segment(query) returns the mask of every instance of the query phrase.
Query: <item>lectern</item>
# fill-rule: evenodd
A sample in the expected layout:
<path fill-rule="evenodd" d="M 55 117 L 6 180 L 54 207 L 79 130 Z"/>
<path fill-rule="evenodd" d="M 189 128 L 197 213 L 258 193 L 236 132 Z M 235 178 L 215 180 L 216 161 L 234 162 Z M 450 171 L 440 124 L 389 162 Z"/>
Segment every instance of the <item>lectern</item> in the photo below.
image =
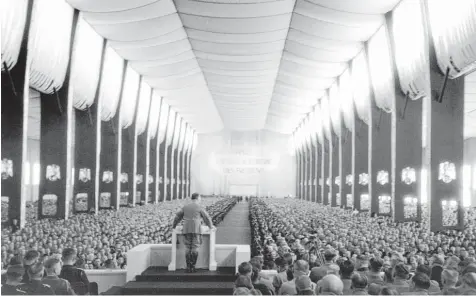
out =
<path fill-rule="evenodd" d="M 208 269 L 211 271 L 215 271 L 217 268 L 217 263 L 215 259 L 215 244 L 216 230 L 212 230 L 207 226 L 202 225 L 201 228 L 202 240 L 202 244 L 200 248 L 197 262 L 194 268 L 201 269 Z M 174 271 L 177 269 L 184 269 L 187 267 L 185 259 L 185 255 L 184 236 L 182 233 L 182 226 L 178 226 L 173 230 L 172 237 L 172 248 L 171 261 L 168 267 L 168 271 Z"/>

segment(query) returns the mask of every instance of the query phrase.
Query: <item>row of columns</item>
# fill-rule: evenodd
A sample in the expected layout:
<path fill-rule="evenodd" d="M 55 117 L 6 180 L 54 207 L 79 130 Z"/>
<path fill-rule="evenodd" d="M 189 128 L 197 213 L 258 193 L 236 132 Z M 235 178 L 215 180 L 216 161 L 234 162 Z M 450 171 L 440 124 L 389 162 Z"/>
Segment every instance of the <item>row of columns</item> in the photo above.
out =
<path fill-rule="evenodd" d="M 427 48 L 430 78 L 428 87 L 432 95 L 412 101 L 407 94 L 402 93 L 399 87 L 398 75 L 395 70 L 395 91 L 394 112 L 388 113 L 378 108 L 371 91 L 371 116 L 368 124 L 362 121 L 358 116 L 354 116 L 353 129 L 347 129 L 343 124 L 340 131 L 333 130 L 330 137 L 317 137 L 311 141 L 309 145 L 302 145 L 296 150 L 297 170 L 297 197 L 314 202 L 386 216 L 391 216 L 396 221 L 421 221 L 425 218 L 432 231 L 463 228 L 462 188 L 464 103 L 464 76 L 454 79 L 448 79 L 447 74 L 439 70 L 430 33 Z M 390 28 L 392 21 L 392 12 L 386 14 L 386 26 Z M 392 32 L 388 29 L 389 39 L 393 41 Z M 426 207 L 422 207 L 422 201 L 426 201 Z M 395 57 L 392 68 L 396 69 Z M 365 46 L 366 55 L 369 49 Z M 421 213 L 424 208 L 427 212 Z"/>
<path fill-rule="evenodd" d="M 145 132 L 139 135 L 136 130 L 137 108 L 134 123 L 125 129 L 121 127 L 119 110 L 110 121 L 101 121 L 99 86 L 96 93 L 95 103 L 85 111 L 74 108 L 71 87 L 71 61 L 66 72 L 64 85 L 52 94 L 40 94 L 41 109 L 40 146 L 40 173 L 38 218 L 52 218 L 68 219 L 72 207 L 72 213 L 89 212 L 93 211 L 97 214 L 100 209 L 118 209 L 123 206 L 132 206 L 182 198 L 190 195 L 190 170 L 193 142 L 196 138 L 191 127 L 187 125 L 185 129 L 178 128 L 183 124 L 178 119 L 158 121 L 166 127 L 159 126 L 155 137 L 150 137 L 150 118 Z M 27 177 L 28 125 L 30 93 L 27 43 L 32 8 L 30 1 L 24 35 L 17 64 L 11 70 L 5 66 L 1 73 L 2 135 L 1 155 L 2 159 L 2 203 L 8 199 L 8 215 L 10 223 L 14 222 L 23 227 L 26 222 Z M 71 46 L 72 46 L 78 20 L 78 11 L 75 11 L 71 33 Z M 122 84 L 117 86 L 121 88 L 121 100 L 127 63 L 124 60 Z M 181 134 L 187 131 L 188 141 L 178 142 Z M 101 69 L 105 60 L 106 44 L 104 40 Z M 173 133 L 160 137 L 159 132 Z M 168 124 L 175 124 L 176 128 L 169 128 Z M 164 105 L 162 98 L 156 98 L 161 100 L 160 107 Z M 151 92 L 151 100 L 156 99 Z M 70 50 L 70 62 L 73 51 Z M 174 111 L 169 110 L 167 116 Z"/>

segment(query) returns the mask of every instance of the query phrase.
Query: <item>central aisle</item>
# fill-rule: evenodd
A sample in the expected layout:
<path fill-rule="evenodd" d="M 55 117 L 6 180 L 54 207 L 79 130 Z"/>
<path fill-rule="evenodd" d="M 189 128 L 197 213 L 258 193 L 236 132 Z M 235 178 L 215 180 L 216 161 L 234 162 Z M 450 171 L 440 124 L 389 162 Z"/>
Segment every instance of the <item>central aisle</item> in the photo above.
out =
<path fill-rule="evenodd" d="M 251 234 L 249 220 L 249 202 L 240 202 L 242 203 L 237 203 L 235 207 L 225 216 L 225 218 L 217 227 L 216 244 L 236 244 L 251 245 Z"/>

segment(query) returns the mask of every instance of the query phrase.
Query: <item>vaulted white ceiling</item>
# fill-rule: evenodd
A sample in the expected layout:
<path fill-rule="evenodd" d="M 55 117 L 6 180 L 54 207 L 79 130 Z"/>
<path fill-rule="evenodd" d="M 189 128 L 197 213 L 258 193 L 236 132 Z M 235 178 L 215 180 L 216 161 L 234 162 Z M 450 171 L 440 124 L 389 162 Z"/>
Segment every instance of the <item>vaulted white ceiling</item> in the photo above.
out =
<path fill-rule="evenodd" d="M 291 133 L 305 115 L 310 112 L 317 101 L 345 69 L 348 63 L 362 50 L 363 46 L 384 22 L 384 14 L 393 9 L 401 0 L 154 0 L 66 0 L 74 7 L 82 12 L 82 16 L 139 74 L 143 75 L 146 82 L 163 96 L 165 101 L 200 133 L 214 132 L 224 128 L 234 130 L 255 130 L 266 129 L 283 133 Z M 467 122 L 476 118 L 474 102 L 467 100 L 466 112 Z M 466 136 L 476 131 L 466 128 Z M 474 87 L 467 86 L 467 94 Z"/>

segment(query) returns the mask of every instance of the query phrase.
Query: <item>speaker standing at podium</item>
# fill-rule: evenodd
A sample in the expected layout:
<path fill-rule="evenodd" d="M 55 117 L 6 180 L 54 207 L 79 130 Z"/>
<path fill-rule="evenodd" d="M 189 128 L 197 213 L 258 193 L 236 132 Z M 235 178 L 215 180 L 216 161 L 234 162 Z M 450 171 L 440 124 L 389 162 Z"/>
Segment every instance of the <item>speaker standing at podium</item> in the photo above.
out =
<path fill-rule="evenodd" d="M 193 193 L 191 197 L 192 202 L 184 206 L 176 215 L 173 225 L 173 229 L 175 229 L 182 219 L 184 220 L 182 233 L 184 236 L 185 252 L 187 268 L 187 272 L 195 272 L 195 266 L 198 256 L 198 251 L 202 242 L 201 233 L 201 219 L 203 219 L 210 230 L 215 230 L 211 219 L 207 212 L 200 206 L 201 196 L 197 193 Z"/>

